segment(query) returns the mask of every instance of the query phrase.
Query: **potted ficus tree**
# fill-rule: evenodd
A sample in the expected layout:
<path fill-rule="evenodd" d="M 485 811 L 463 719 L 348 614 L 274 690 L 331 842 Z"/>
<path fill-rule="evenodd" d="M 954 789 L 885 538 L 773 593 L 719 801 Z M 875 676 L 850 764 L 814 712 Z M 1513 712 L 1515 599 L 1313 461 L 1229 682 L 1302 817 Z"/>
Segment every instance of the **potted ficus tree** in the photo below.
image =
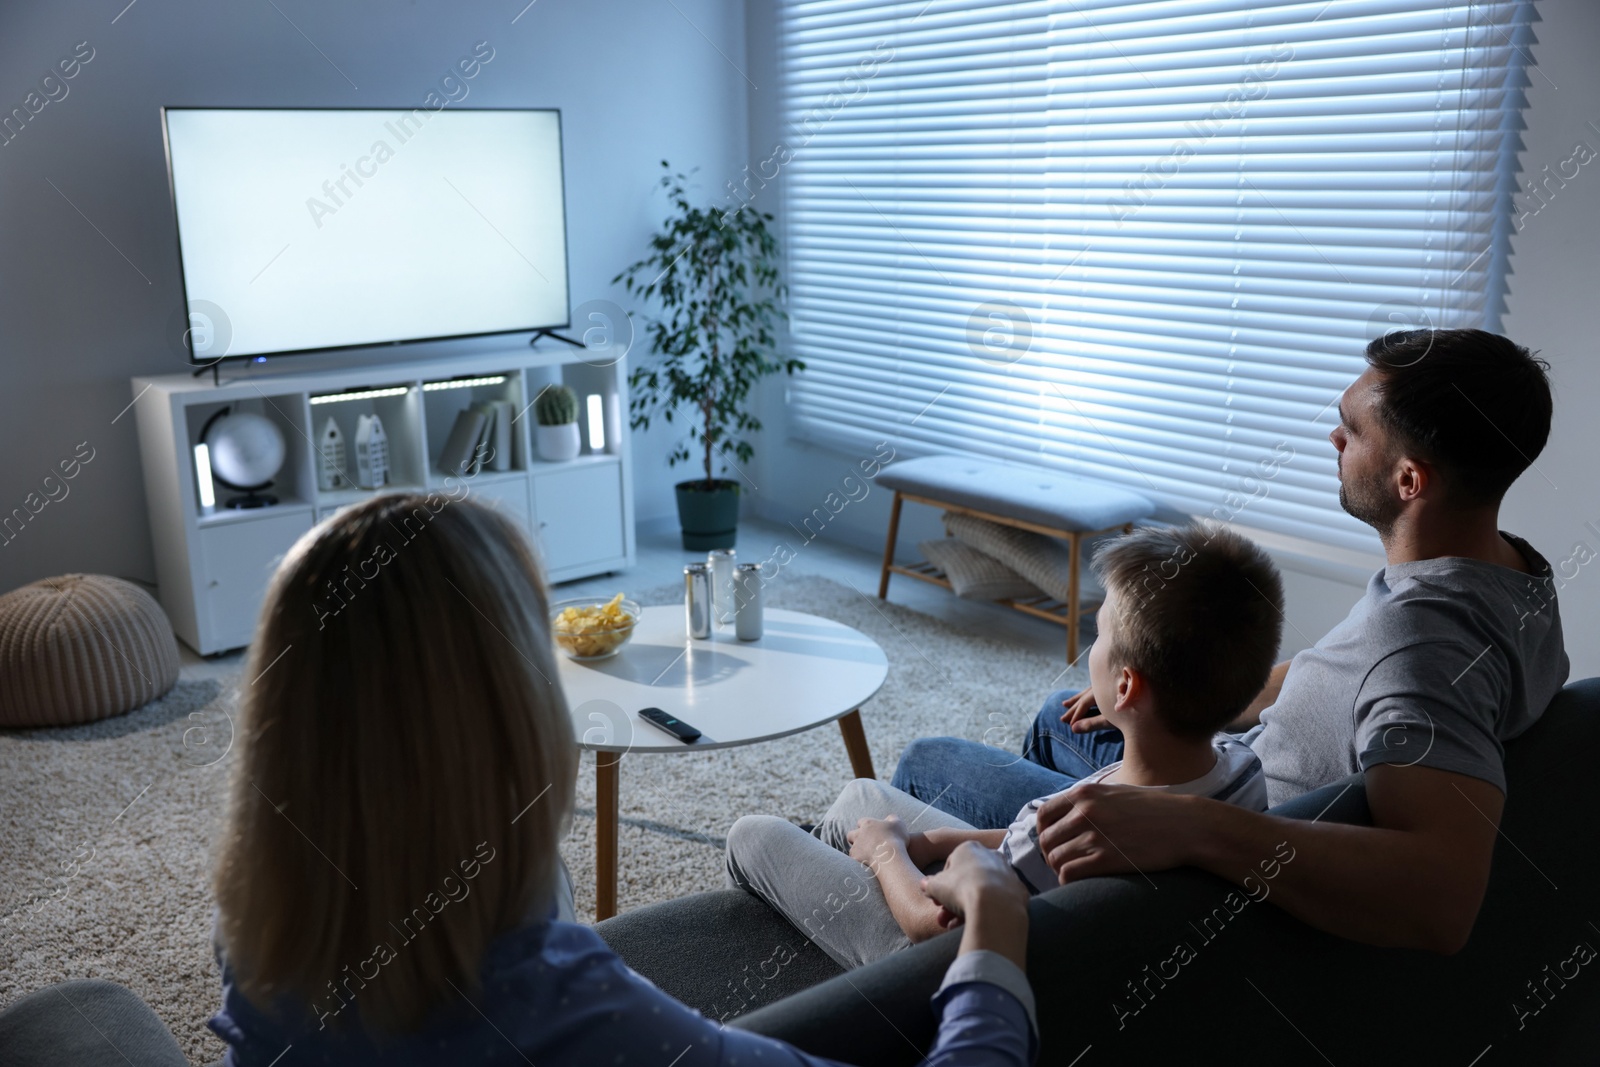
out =
<path fill-rule="evenodd" d="M 653 418 L 687 422 L 690 432 L 668 456 L 669 465 L 698 460 L 703 474 L 675 485 L 683 546 L 694 551 L 735 545 L 741 482 L 718 474 L 718 462 L 748 464 L 754 448 L 744 436 L 761 430 L 761 421 L 748 409 L 751 390 L 762 377 L 804 369 L 803 361 L 776 354 L 775 322 L 782 317 L 786 288 L 779 277 L 777 241 L 767 226 L 774 217 L 747 207 L 728 213 L 691 204 L 686 191 L 687 178 L 662 161 L 664 186 L 673 210 L 651 242 L 649 254 L 620 273 L 612 282 L 623 282 L 629 293 L 658 303 L 662 317 L 646 319 L 655 358 L 634 368 L 629 375 L 631 426 L 647 430 Z"/>

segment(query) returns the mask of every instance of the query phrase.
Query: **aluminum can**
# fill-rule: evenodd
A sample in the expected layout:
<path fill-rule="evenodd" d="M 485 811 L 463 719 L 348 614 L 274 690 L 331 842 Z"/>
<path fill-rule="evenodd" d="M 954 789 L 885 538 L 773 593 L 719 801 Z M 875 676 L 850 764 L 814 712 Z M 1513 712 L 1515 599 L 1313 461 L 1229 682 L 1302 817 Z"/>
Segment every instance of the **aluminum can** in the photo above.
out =
<path fill-rule="evenodd" d="M 760 565 L 756 563 L 737 564 L 734 585 L 735 617 L 736 637 L 742 641 L 753 641 L 761 638 L 763 631 L 763 611 L 761 587 Z"/>
<path fill-rule="evenodd" d="M 733 623 L 735 619 L 735 607 L 733 599 L 733 585 L 736 556 L 735 550 L 731 548 L 710 550 L 706 559 L 711 571 L 714 618 L 717 625 L 721 626 Z"/>
<path fill-rule="evenodd" d="M 704 563 L 691 563 L 684 567 L 685 588 L 686 629 L 689 637 L 702 639 L 711 637 L 712 599 L 710 566 Z"/>

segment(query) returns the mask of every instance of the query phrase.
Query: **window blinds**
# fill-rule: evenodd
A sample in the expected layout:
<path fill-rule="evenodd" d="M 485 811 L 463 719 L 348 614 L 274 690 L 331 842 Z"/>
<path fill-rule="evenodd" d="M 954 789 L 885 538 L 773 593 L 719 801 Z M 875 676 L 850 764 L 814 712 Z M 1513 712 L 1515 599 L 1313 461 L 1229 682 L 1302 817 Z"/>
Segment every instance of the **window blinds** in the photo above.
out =
<path fill-rule="evenodd" d="M 1423 0 L 1169 0 L 1041 0 L 1034 2 L 788 0 L 780 31 L 786 136 L 761 174 L 782 170 L 793 351 L 809 365 L 789 389 L 795 432 L 807 438 L 856 449 L 890 436 L 905 455 L 949 451 L 1048 466 L 1130 486 L 1169 507 L 1324 546 L 1372 551 L 1376 536 L 1339 509 L 1334 451 L 1326 439 L 1339 393 L 1362 370 L 1365 341 L 1401 325 L 1498 327 L 1533 13 L 1522 0 L 1451 3 Z"/>

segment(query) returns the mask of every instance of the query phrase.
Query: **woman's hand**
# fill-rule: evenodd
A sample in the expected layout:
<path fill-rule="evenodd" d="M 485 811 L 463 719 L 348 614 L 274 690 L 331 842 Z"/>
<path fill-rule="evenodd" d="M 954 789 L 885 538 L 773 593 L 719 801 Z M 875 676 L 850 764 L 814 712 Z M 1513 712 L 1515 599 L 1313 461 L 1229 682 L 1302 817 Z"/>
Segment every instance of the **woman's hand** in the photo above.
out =
<path fill-rule="evenodd" d="M 1020 879 L 997 851 L 967 840 L 951 852 L 944 868 L 939 874 L 924 878 L 921 883 L 922 892 L 941 907 L 938 922 L 945 930 L 964 923 L 966 928 L 960 949 L 962 953 L 983 949 L 997 952 L 1008 957 L 1020 967 L 1024 966 L 1028 924 L 1028 894 Z"/>
<path fill-rule="evenodd" d="M 1103 716 L 1098 713 L 1098 708 L 1092 688 L 1087 688 L 1072 698 L 1063 702 L 1063 706 L 1067 709 L 1061 717 L 1061 722 L 1068 723 L 1073 732 L 1081 733 L 1110 728 L 1112 724 Z"/>
<path fill-rule="evenodd" d="M 866 818 L 859 819 L 857 828 L 847 833 L 851 858 L 872 868 L 886 857 L 885 849 L 893 850 L 907 847 L 910 834 L 902 820 L 897 816 L 891 815 L 885 820 Z"/>

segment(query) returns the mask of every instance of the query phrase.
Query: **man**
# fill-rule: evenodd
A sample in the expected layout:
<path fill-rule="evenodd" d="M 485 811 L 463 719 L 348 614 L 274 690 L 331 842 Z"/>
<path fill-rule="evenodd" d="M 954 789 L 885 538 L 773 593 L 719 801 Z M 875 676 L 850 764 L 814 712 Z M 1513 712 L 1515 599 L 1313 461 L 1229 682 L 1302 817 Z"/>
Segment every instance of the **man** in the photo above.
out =
<path fill-rule="evenodd" d="M 1089 876 L 1195 865 L 1239 884 L 1285 840 L 1296 850 L 1274 883 L 1274 902 L 1329 933 L 1373 944 L 1454 953 L 1466 943 L 1485 893 L 1505 789 L 1502 746 L 1535 723 L 1569 674 L 1550 565 L 1525 542 L 1498 530 L 1499 501 L 1547 443 L 1552 404 L 1545 364 L 1502 336 L 1468 329 L 1390 333 L 1367 346 L 1368 368 L 1344 393 L 1331 440 L 1339 454 L 1340 504 L 1379 533 L 1387 559 L 1347 618 L 1312 648 L 1277 666 L 1264 690 L 1234 725 L 1262 760 L 1273 805 L 1363 770 L 1372 827 L 1286 820 L 1210 800 L 1133 787 L 1083 784 L 1039 811 L 1040 846 L 1063 883 Z M 1015 814 L 1014 797 L 1059 791 L 1119 755 L 1121 746 L 1085 693 L 1042 710 L 1022 760 L 1004 766 L 995 749 L 956 739 L 927 739 L 908 747 L 893 784 L 978 826 L 1004 825 Z"/>

